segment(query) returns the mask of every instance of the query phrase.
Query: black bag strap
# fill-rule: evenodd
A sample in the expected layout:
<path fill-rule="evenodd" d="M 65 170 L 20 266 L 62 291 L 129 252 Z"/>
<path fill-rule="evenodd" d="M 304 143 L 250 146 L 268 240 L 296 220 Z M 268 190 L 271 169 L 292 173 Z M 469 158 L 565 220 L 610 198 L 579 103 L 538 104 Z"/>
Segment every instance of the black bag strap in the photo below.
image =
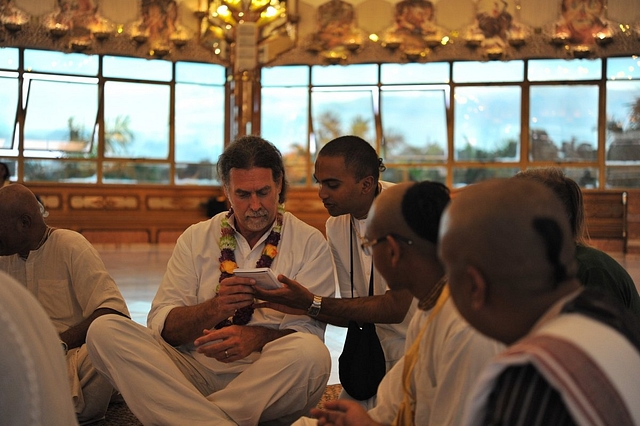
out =
<path fill-rule="evenodd" d="M 355 297 L 354 296 L 354 289 L 353 268 L 353 249 L 354 251 L 353 244 L 353 237 L 354 231 L 352 218 L 350 218 L 350 269 L 351 291 L 351 298 Z M 374 293 L 373 294 L 374 272 L 374 268 L 373 261 L 372 259 L 371 265 L 371 269 L 368 294 L 371 297 Z"/>

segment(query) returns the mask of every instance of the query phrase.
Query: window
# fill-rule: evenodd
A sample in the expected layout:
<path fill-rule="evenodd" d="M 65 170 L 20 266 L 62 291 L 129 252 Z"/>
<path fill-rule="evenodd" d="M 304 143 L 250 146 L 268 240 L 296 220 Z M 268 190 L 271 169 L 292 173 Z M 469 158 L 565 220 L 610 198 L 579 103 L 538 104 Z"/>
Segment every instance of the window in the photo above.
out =
<path fill-rule="evenodd" d="M 606 87 L 606 144 L 605 159 L 606 187 L 640 187 L 640 59 L 635 58 L 614 58 L 608 59 L 608 73 Z"/>
<path fill-rule="evenodd" d="M 303 66 L 292 66 L 290 67 L 265 68 L 262 73 L 262 104 L 261 115 L 262 137 L 271 142 L 281 151 L 287 172 L 287 179 L 290 184 L 304 185 L 310 178 L 309 174 L 309 122 L 308 118 L 309 102 L 309 67 Z"/>
<path fill-rule="evenodd" d="M 636 56 L 604 59 L 534 59 L 523 61 L 457 62 L 312 66 L 301 65 L 262 68 L 260 133 L 282 151 L 290 184 L 311 187 L 314 157 L 326 141 L 346 133 L 361 136 L 375 147 L 388 167 L 382 178 L 393 182 L 430 179 L 455 187 L 494 177 L 508 177 L 525 168 L 558 165 L 584 188 L 639 188 L 640 180 L 640 60 Z M 218 65 L 0 47 L 0 161 L 9 165 L 13 180 L 39 182 L 78 182 L 108 184 L 218 185 L 215 167 L 226 137 L 227 69 Z"/>
<path fill-rule="evenodd" d="M 473 86 L 469 87 L 456 87 L 454 95 L 454 139 L 455 159 L 461 161 L 486 162 L 513 162 L 519 160 L 520 140 L 521 136 L 520 123 L 521 88 L 517 86 Z"/>
<path fill-rule="evenodd" d="M 387 169 L 381 178 L 394 182 L 429 179 L 445 183 L 451 187 L 463 186 L 489 178 L 509 177 L 521 170 L 533 167 L 561 166 L 567 175 L 575 180 L 584 188 L 640 187 L 640 59 L 634 57 L 585 60 L 534 59 L 523 61 L 457 62 L 332 66 L 285 66 L 263 69 L 261 135 L 277 144 L 286 144 L 285 150 L 296 161 L 288 160 L 287 169 L 295 168 L 294 184 L 310 186 L 315 153 L 328 140 L 344 134 L 355 134 L 370 142 L 384 159 Z"/>
<path fill-rule="evenodd" d="M 14 177 L 33 182 L 66 182 L 136 184 L 181 184 L 216 185 L 215 164 L 224 146 L 225 122 L 225 68 L 217 65 L 117 57 L 23 49 L 24 64 L 20 64 L 20 49 L 0 49 L 0 95 L 4 101 L 0 107 L 0 161 L 8 163 Z M 24 116 L 24 124 L 20 126 L 20 116 Z"/>
<path fill-rule="evenodd" d="M 225 73 L 223 67 L 209 64 L 180 62 L 176 64 L 175 113 L 175 140 L 176 184 L 216 184 L 215 164 L 224 147 L 225 109 Z"/>
<path fill-rule="evenodd" d="M 0 161 L 7 165 L 11 176 L 10 179 L 15 181 L 17 174 L 17 162 L 13 157 L 17 156 L 18 151 L 16 142 L 17 138 L 17 125 L 16 127 L 19 95 L 19 82 L 17 70 L 19 65 L 19 49 L 9 48 L 0 48 L 0 99 L 4 100 L 0 104 L 0 157 L 7 156 L 6 158 L 0 158 Z"/>

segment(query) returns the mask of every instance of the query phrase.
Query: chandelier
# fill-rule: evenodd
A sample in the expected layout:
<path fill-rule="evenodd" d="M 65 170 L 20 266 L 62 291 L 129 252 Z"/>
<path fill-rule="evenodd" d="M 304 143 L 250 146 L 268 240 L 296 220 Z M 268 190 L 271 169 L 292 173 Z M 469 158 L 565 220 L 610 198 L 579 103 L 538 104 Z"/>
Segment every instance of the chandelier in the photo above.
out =
<path fill-rule="evenodd" d="M 267 62 L 278 54 L 293 47 L 295 43 L 295 23 L 298 19 L 296 12 L 296 0 L 201 0 L 199 9 L 195 14 L 202 19 L 201 30 L 201 42 L 222 58 L 235 63 L 237 70 L 249 69 L 260 63 Z"/>

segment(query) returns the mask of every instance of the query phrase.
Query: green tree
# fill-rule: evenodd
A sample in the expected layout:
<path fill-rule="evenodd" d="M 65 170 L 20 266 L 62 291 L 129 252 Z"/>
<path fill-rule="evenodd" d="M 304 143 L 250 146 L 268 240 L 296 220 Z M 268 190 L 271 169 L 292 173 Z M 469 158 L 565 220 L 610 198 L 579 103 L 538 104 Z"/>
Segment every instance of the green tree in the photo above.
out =
<path fill-rule="evenodd" d="M 369 133 L 370 124 L 368 120 L 361 116 L 356 116 L 353 120 L 351 124 L 351 130 L 350 134 L 353 135 L 358 136 L 366 140 Z"/>
<path fill-rule="evenodd" d="M 105 148 L 105 153 L 118 154 L 127 154 L 129 144 L 135 140 L 135 136 L 133 132 L 130 128 L 130 117 L 118 115 L 113 122 L 113 124 L 105 122 L 105 130 L 104 134 Z"/>
<path fill-rule="evenodd" d="M 89 142 L 89 136 L 86 131 L 84 124 L 75 124 L 75 117 L 69 117 L 68 121 L 69 141 L 80 141 Z"/>
<path fill-rule="evenodd" d="M 640 129 L 640 97 L 636 97 L 635 101 L 630 105 L 630 111 L 629 115 L 630 129 L 635 130 Z"/>
<path fill-rule="evenodd" d="M 317 120 L 317 128 L 315 132 L 316 136 L 316 146 L 318 151 L 327 143 L 331 140 L 343 135 L 342 127 L 340 119 L 337 114 L 331 111 L 325 111 L 324 113 L 320 114 Z"/>

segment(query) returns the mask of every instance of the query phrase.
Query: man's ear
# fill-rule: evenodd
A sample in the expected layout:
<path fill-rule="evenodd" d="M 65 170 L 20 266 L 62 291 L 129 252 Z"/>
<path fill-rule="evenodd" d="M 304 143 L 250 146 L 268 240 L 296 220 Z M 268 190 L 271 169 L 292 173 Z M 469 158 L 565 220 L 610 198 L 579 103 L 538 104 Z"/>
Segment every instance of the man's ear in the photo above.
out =
<path fill-rule="evenodd" d="M 374 192 L 377 188 L 377 184 L 376 186 L 374 180 L 373 176 L 368 176 L 360 180 L 362 187 L 362 193 L 365 194 L 369 193 L 373 190 Z"/>
<path fill-rule="evenodd" d="M 27 214 L 21 214 L 20 217 L 19 221 L 20 225 L 26 228 L 29 228 L 32 222 L 32 218 Z"/>
<path fill-rule="evenodd" d="M 469 278 L 470 286 L 470 304 L 472 308 L 477 311 L 486 306 L 488 295 L 488 284 L 481 271 L 479 271 L 475 266 L 467 266 L 466 271 Z"/>
<path fill-rule="evenodd" d="M 387 256 L 391 264 L 395 268 L 397 268 L 400 262 L 401 256 L 401 249 L 400 245 L 396 239 L 391 235 L 386 235 L 387 245 L 386 243 Z"/>

